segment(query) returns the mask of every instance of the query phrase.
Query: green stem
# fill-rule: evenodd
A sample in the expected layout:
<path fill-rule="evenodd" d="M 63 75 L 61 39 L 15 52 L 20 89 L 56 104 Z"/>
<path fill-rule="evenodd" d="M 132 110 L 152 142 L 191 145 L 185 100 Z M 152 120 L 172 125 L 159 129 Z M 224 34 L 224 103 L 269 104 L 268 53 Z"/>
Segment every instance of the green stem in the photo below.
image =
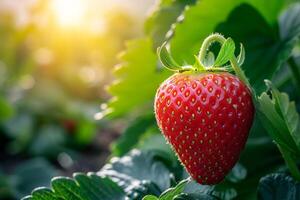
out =
<path fill-rule="evenodd" d="M 222 45 L 226 40 L 223 36 L 217 33 L 216 33 L 207 37 L 204 41 L 201 47 L 198 57 L 201 65 L 204 66 L 204 64 L 203 62 L 206 56 L 207 52 L 212 43 L 217 42 L 221 44 Z M 231 59 L 230 60 L 231 65 L 237 76 L 250 88 L 251 88 L 250 84 L 244 73 L 241 69 L 238 64 L 235 56 Z"/>
<path fill-rule="evenodd" d="M 294 159 L 293 158 L 291 153 L 287 151 L 283 148 L 279 147 L 281 146 L 279 144 L 278 147 L 284 159 L 289 170 L 291 174 L 295 180 L 300 181 L 300 173 L 297 165 Z"/>
<path fill-rule="evenodd" d="M 292 72 L 294 78 L 297 84 L 297 88 L 300 89 L 300 71 L 294 58 L 292 57 L 290 57 L 287 62 L 288 62 L 288 65 Z"/>

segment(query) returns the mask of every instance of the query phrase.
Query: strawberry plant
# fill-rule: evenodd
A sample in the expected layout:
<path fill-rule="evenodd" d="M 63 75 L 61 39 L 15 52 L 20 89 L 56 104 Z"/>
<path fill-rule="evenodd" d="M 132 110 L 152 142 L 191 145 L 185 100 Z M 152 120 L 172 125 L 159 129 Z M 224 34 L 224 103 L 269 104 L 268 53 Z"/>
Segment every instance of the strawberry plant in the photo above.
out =
<path fill-rule="evenodd" d="M 292 200 L 300 199 L 300 173 L 299 169 L 300 153 L 300 39 L 300 2 L 277 0 L 267 1 L 255 0 L 205 0 L 201 1 L 161 0 L 145 23 L 145 33 L 143 37 L 129 41 L 124 52 L 120 56 L 120 63 L 114 71 L 116 80 L 108 86 L 108 91 L 112 96 L 111 100 L 102 106 L 97 118 L 116 119 L 123 119 L 128 125 L 118 140 L 112 144 L 112 155 L 110 161 L 97 172 L 85 174 L 76 172 L 72 178 L 58 177 L 52 179 L 50 188 L 42 187 L 36 189 L 24 199 L 78 199 L 82 200 L 105 199 L 179 200 L 214 199 L 287 199 Z"/>

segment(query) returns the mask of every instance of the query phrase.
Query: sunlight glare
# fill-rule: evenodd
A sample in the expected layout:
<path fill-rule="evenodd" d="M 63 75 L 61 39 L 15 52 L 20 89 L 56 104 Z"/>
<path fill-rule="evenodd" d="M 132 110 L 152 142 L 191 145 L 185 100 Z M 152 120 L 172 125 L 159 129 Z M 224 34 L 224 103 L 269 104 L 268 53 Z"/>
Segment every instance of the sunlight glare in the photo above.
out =
<path fill-rule="evenodd" d="M 53 9 L 59 24 L 63 26 L 74 26 L 79 25 L 83 23 L 83 20 L 86 10 L 85 0 L 53 0 Z"/>

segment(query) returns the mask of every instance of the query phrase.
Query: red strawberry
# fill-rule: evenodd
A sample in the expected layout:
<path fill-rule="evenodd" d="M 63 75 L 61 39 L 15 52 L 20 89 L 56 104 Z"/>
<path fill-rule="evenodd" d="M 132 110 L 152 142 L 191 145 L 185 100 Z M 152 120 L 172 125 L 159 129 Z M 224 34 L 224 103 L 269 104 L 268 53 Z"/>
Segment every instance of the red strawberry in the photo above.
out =
<path fill-rule="evenodd" d="M 192 72 L 176 73 L 160 85 L 155 100 L 155 111 L 157 122 L 162 132 L 177 154 L 182 163 L 192 177 L 200 184 L 216 184 L 223 180 L 225 176 L 232 168 L 238 160 L 241 151 L 244 147 L 253 121 L 254 109 L 250 90 L 240 79 L 235 76 L 225 72 L 208 72 L 200 74 Z"/>

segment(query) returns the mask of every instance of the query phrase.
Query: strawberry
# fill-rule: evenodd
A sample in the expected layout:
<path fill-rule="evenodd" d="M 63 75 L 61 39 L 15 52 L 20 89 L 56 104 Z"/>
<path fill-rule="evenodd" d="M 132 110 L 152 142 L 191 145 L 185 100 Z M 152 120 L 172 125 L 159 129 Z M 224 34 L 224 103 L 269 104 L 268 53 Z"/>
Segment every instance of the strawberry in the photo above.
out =
<path fill-rule="evenodd" d="M 155 114 L 158 126 L 168 142 L 176 153 L 179 159 L 193 179 L 199 183 L 211 185 L 216 184 L 222 181 L 238 160 L 241 152 L 245 145 L 250 129 L 252 125 L 255 112 L 250 85 L 242 70 L 239 68 L 244 59 L 244 50 L 242 44 L 240 54 L 237 60 L 234 55 L 235 45 L 231 38 L 225 39 L 221 34 L 214 34 L 205 39 L 195 63 L 193 66 L 182 66 L 178 65 L 164 45 L 158 49 L 158 55 L 163 65 L 168 69 L 177 72 L 162 83 L 157 91 L 154 104 Z M 215 60 L 212 51 L 207 56 L 206 54 L 212 42 L 218 42 L 222 44 L 218 57 Z M 230 69 L 234 70 L 237 76 L 227 73 Z M 229 62 L 233 68 L 226 66 L 221 66 Z"/>
<path fill-rule="evenodd" d="M 250 91 L 245 84 L 236 77 L 228 73 L 214 73 L 194 74 L 186 72 L 173 75 L 160 86 L 157 92 L 155 100 L 155 112 L 158 125 L 162 132 L 177 154 L 179 158 L 193 179 L 202 184 L 214 184 L 219 183 L 232 168 L 238 160 L 241 151 L 244 147 L 253 120 L 254 110 Z"/>

